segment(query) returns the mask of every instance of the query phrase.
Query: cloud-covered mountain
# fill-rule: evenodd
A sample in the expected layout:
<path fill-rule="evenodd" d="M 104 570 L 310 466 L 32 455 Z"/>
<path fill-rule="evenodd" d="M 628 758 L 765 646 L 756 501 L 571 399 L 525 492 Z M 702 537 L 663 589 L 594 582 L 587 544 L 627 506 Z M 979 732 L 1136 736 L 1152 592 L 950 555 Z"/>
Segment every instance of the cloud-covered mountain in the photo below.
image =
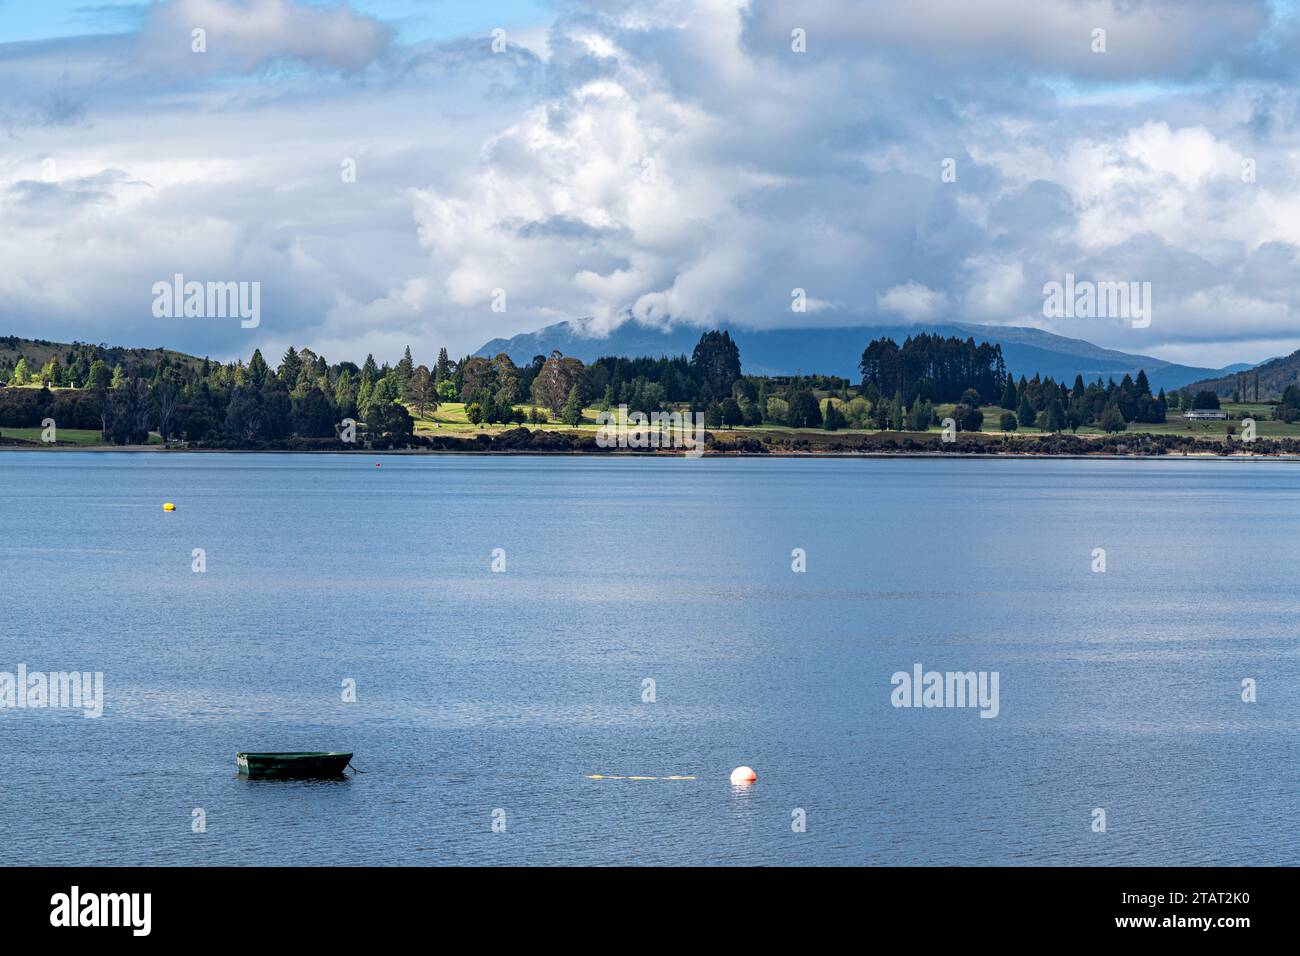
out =
<path fill-rule="evenodd" d="M 1177 389 L 1197 379 L 1238 371 L 1250 367 L 1244 364 L 1211 370 L 1171 363 L 1149 356 L 1128 354 L 1032 328 L 943 323 L 925 325 L 755 330 L 735 327 L 728 329 L 740 350 L 743 370 L 748 374 L 779 375 L 819 373 L 839 375 L 855 381 L 861 377 L 857 365 L 869 341 L 887 336 L 898 342 L 921 331 L 1000 344 L 1008 370 L 1018 377 L 1039 374 L 1072 383 L 1077 374 L 1089 381 L 1133 375 L 1145 368 L 1153 388 Z M 691 354 L 703 330 L 681 324 L 666 331 L 631 321 L 619 326 L 607 337 L 582 336 L 571 323 L 557 323 L 535 332 L 491 340 L 473 354 L 488 358 L 505 351 L 518 365 L 555 350 L 588 362 L 607 354 L 628 357 Z"/>

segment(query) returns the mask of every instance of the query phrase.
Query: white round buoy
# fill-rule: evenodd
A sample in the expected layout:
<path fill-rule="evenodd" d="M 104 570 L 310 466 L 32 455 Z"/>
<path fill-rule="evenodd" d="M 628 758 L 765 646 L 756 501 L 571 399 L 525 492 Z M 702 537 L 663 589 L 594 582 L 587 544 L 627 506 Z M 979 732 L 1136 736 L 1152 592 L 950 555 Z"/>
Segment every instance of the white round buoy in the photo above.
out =
<path fill-rule="evenodd" d="M 740 785 L 749 784 L 755 782 L 757 778 L 756 772 L 751 768 L 747 766 L 741 766 L 732 771 L 730 778 L 730 782 L 734 785 Z"/>

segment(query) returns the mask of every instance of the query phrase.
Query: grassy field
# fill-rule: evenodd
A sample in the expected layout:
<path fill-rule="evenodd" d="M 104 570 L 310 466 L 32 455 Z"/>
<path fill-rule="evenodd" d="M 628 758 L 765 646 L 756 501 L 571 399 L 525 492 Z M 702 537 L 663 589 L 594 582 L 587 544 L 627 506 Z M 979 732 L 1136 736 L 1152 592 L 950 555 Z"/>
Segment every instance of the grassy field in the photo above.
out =
<path fill-rule="evenodd" d="M 58 429 L 56 433 L 57 440 L 62 443 L 74 443 L 84 445 L 95 445 L 100 443 L 100 431 L 92 429 Z M 0 428 L 0 437 L 37 442 L 41 441 L 43 429 L 37 428 Z M 151 444 L 154 437 L 151 435 Z"/>
<path fill-rule="evenodd" d="M 1300 422 L 1289 424 L 1271 419 L 1273 407 L 1265 404 L 1226 404 L 1222 407 L 1231 417 L 1229 421 L 1190 421 L 1183 419 L 1179 411 L 1171 411 L 1165 424 L 1129 423 L 1126 433 L 1183 435 L 1201 438 L 1225 438 L 1230 427 L 1240 435 L 1242 417 L 1255 417 L 1257 437 L 1300 437 Z M 425 418 L 416 418 L 415 431 L 421 434 L 448 433 L 467 436 L 480 433 L 495 434 L 519 426 L 512 424 L 474 425 L 467 420 L 463 403 L 445 403 L 433 411 L 426 410 Z M 819 428 L 801 428 L 772 424 L 758 426 L 740 426 L 724 429 L 708 429 L 712 432 L 759 435 L 766 434 L 797 435 L 803 433 L 830 434 Z M 584 408 L 582 425 L 575 428 L 553 421 L 543 425 L 529 424 L 525 427 L 557 431 L 596 431 L 599 409 Z M 984 406 L 984 434 L 1004 434 L 997 426 L 1005 410 L 997 406 Z M 936 405 L 936 415 L 941 420 L 952 413 L 954 404 Z M 1079 435 L 1104 435 L 1101 430 L 1093 425 L 1079 429 Z M 839 434 L 870 434 L 877 429 L 839 429 Z M 1016 434 L 1031 435 L 1043 434 L 1041 428 L 1017 428 Z M 940 431 L 936 425 L 931 431 Z"/>
<path fill-rule="evenodd" d="M 443 403 L 435 410 L 426 409 L 424 417 L 419 417 L 412 406 L 406 405 L 415 422 L 416 434 L 496 434 L 519 426 L 513 423 L 504 423 L 474 425 L 466 418 L 465 403 Z M 577 429 L 554 420 L 555 416 L 548 410 L 547 414 L 552 420 L 544 424 L 525 424 L 529 428 L 556 431 L 593 430 L 597 428 L 596 417 L 599 413 L 596 408 L 586 408 L 583 412 L 583 422 Z M 531 406 L 515 406 L 527 412 Z"/>

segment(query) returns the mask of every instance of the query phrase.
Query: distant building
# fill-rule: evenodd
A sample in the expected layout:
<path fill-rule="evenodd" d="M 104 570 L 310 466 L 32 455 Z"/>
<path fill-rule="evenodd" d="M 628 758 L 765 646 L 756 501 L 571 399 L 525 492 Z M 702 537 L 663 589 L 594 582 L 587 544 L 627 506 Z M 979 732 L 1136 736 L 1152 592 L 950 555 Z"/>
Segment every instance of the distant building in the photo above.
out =
<path fill-rule="evenodd" d="M 1183 414 L 1184 419 L 1203 420 L 1226 420 L 1228 416 L 1226 411 L 1219 409 L 1192 409 Z"/>

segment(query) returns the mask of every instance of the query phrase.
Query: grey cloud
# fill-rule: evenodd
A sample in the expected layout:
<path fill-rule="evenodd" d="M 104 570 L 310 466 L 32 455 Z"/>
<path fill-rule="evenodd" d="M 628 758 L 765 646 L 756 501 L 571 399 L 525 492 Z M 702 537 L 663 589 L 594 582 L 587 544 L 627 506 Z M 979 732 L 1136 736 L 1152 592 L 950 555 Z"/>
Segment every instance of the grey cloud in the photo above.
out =
<path fill-rule="evenodd" d="M 320 7 L 290 0 L 167 0 L 151 7 L 137 42 L 139 60 L 199 74 L 232 70 L 246 74 L 286 60 L 320 69 L 354 72 L 371 64 L 390 44 L 393 30 L 379 21 L 346 7 Z M 206 51 L 193 51 L 193 30 L 205 30 Z"/>
<path fill-rule="evenodd" d="M 64 181 L 18 180 L 3 193 L 9 205 L 11 215 L 29 217 L 35 214 L 64 215 L 71 210 L 114 203 L 118 187 L 141 187 L 148 188 L 149 184 L 132 178 L 122 170 L 108 169 L 97 174 Z"/>
<path fill-rule="evenodd" d="M 1005 233 L 1014 235 L 1018 241 L 1029 242 L 1048 233 L 1071 228 L 1075 221 L 1075 212 L 1069 193 L 1056 183 L 1037 180 L 1006 193 L 992 203 L 989 212 L 989 228 L 995 234 Z"/>
<path fill-rule="evenodd" d="M 427 41 L 409 48 L 390 49 L 387 54 L 389 79 L 421 77 L 431 79 L 453 76 L 465 82 L 481 82 L 481 77 L 488 76 L 497 89 L 509 89 L 513 95 L 540 86 L 546 66 L 533 51 L 509 41 L 502 52 L 493 52 L 490 36 L 475 36 L 437 42 Z"/>
<path fill-rule="evenodd" d="M 745 41 L 753 55 L 768 58 L 790 56 L 791 29 L 800 28 L 807 32 L 809 57 L 873 55 L 895 61 L 918 61 L 943 74 L 1012 75 L 1016 73 L 1061 74 L 1090 80 L 1117 81 L 1150 78 L 1191 79 L 1221 68 L 1256 73 L 1268 51 L 1260 45 L 1271 18 L 1266 0 L 1088 0 L 1038 0 L 1028 3 L 1017 0 L 913 0 L 905 5 L 884 0 L 829 0 L 814 5 L 788 0 L 756 0 L 747 11 Z M 1106 52 L 1093 52 L 1093 30 L 1105 29 Z M 1270 61 L 1282 65 L 1282 54 Z"/>
<path fill-rule="evenodd" d="M 545 219 L 512 225 L 513 231 L 522 238 L 535 239 L 562 239 L 584 241 L 613 240 L 626 240 L 632 237 L 627 227 L 613 227 L 599 228 L 574 218 L 563 216 L 552 216 Z"/>
<path fill-rule="evenodd" d="M 1296 294 L 1297 278 L 1300 274 L 1300 246 L 1290 243 L 1275 241 L 1262 244 L 1243 259 L 1239 271 L 1241 282 L 1258 293 L 1267 293 L 1271 296 L 1289 297 Z"/>

